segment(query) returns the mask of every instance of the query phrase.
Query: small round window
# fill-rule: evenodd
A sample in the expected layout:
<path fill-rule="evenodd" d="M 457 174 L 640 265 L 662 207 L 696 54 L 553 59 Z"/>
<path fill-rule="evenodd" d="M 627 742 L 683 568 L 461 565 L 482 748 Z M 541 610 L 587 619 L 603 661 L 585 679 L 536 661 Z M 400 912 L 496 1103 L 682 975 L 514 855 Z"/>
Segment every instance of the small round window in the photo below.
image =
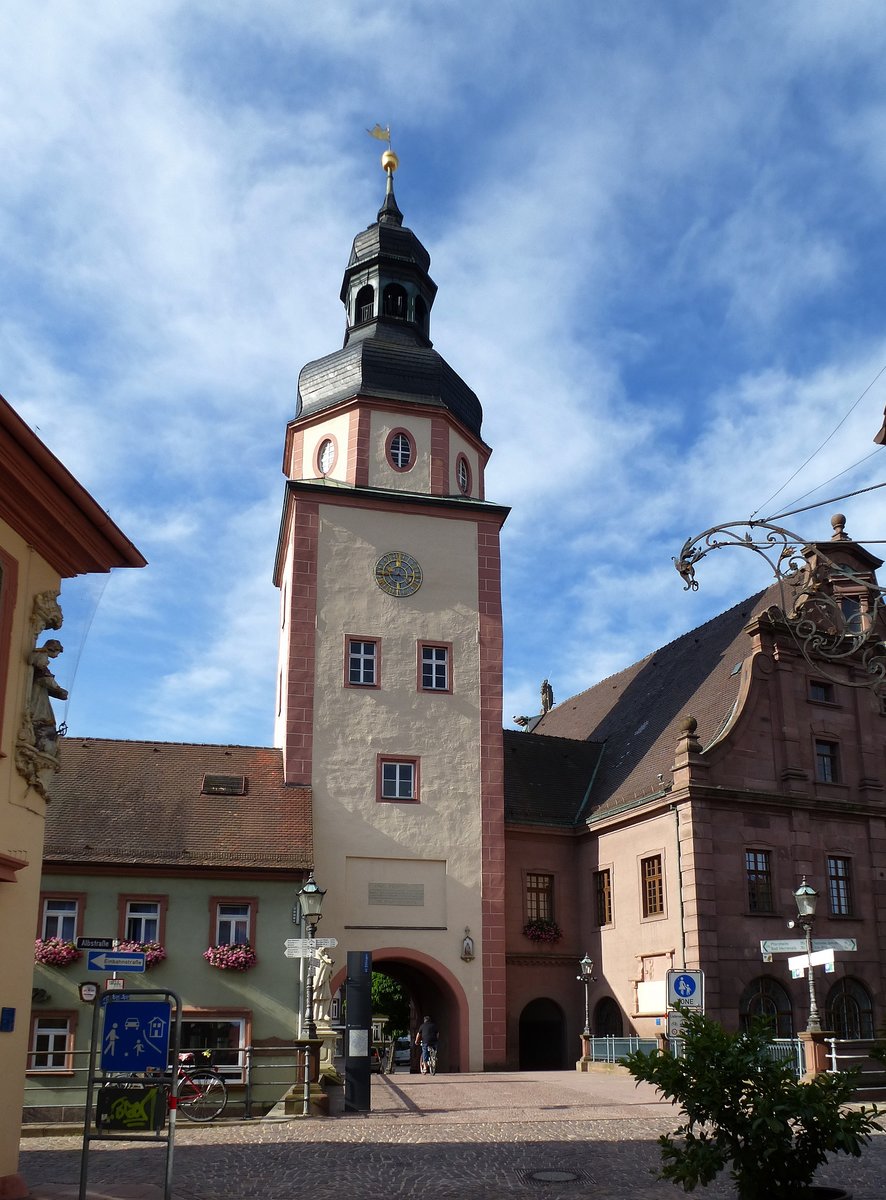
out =
<path fill-rule="evenodd" d="M 325 476 L 331 471 L 335 461 L 335 447 L 333 441 L 327 437 L 320 445 L 317 456 L 317 460 L 320 473 Z"/>
<path fill-rule="evenodd" d="M 467 460 L 464 455 L 459 455 L 456 464 L 456 474 L 458 487 L 460 492 L 465 495 L 469 493 L 471 484 L 470 469 Z"/>
<path fill-rule="evenodd" d="M 406 470 L 412 462 L 413 451 L 411 442 L 408 436 L 403 432 L 395 434 L 390 443 L 389 450 L 389 458 L 392 465 L 399 470 Z"/>

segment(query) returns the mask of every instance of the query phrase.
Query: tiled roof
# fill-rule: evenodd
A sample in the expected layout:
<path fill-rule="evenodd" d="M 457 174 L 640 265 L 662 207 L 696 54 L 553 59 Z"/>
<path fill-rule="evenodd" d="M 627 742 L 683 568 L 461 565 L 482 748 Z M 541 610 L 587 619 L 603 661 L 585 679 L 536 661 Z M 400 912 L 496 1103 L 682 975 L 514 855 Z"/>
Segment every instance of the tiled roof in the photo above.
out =
<path fill-rule="evenodd" d="M 714 739 L 730 715 L 738 694 L 740 675 L 735 669 L 748 655 L 752 645 L 744 629 L 753 616 L 780 600 L 776 584 L 716 617 L 586 691 L 555 706 L 536 725 L 528 740 L 541 734 L 605 744 L 587 812 L 599 813 L 658 791 L 662 781 L 669 783 L 681 718 L 691 714 L 698 722 L 698 735 L 704 748 Z"/>
<path fill-rule="evenodd" d="M 271 748 L 70 738 L 60 743 L 61 770 L 52 783 L 52 802 L 47 810 L 45 861 L 56 863 L 144 864 L 226 868 L 289 869 L 312 866 L 311 788 L 284 785 L 281 750 Z M 245 795 L 202 795 L 203 775 L 246 776 Z"/>
<path fill-rule="evenodd" d="M 581 811 L 588 787 L 601 753 L 599 744 L 557 737 L 529 735 L 505 729 L 503 738 L 505 794 L 505 820 L 514 823 L 572 826 Z"/>

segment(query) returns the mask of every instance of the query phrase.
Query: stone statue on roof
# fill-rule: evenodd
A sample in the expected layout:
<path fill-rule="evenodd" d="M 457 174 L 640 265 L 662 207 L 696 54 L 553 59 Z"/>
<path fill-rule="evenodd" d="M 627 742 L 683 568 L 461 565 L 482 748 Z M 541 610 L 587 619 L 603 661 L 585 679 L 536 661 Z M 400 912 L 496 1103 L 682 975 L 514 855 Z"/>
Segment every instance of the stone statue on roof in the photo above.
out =
<path fill-rule="evenodd" d="M 554 705 L 554 698 L 553 691 L 548 679 L 544 679 L 541 686 L 541 712 L 544 714 L 550 711 Z"/>

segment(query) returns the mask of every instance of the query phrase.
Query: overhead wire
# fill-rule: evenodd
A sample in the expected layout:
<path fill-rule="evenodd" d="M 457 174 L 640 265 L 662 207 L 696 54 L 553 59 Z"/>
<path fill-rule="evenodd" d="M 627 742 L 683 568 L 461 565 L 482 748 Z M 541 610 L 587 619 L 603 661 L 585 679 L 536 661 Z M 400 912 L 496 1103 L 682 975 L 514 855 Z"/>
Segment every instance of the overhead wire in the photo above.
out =
<path fill-rule="evenodd" d="M 874 385 L 886 371 L 886 362 L 878 372 L 827 437 L 817 448 L 764 503 L 760 505 L 751 513 L 751 520 L 787 487 L 824 448 L 836 434 Z M 829 503 L 829 500 L 822 503 Z"/>

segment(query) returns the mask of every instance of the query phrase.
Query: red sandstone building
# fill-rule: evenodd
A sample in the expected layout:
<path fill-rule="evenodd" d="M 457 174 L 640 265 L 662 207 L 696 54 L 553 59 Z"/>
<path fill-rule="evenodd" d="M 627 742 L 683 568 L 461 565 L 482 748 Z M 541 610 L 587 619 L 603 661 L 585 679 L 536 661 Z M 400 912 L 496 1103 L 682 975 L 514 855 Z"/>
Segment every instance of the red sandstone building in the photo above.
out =
<path fill-rule="evenodd" d="M 792 979 L 783 954 L 764 962 L 760 942 L 788 938 L 794 892 L 804 875 L 821 894 L 815 937 L 855 939 L 857 951 L 837 954 L 833 973 L 817 977 L 825 1023 L 846 1036 L 868 1035 L 883 1023 L 886 872 L 884 710 L 873 690 L 861 683 L 857 655 L 831 664 L 804 657 L 791 626 L 777 610 L 780 591 L 761 592 L 611 678 L 529 720 L 526 732 L 501 731 L 502 655 L 499 533 L 508 511 L 486 498 L 483 475 L 491 451 L 482 438 L 480 401 L 431 345 L 430 313 L 436 291 L 427 254 L 393 199 L 393 157 L 385 156 L 389 190 L 376 220 L 355 238 L 340 293 L 348 316 L 344 346 L 302 369 L 296 415 L 287 429 L 284 460 L 287 482 L 274 575 L 281 597 L 276 739 L 282 751 L 283 784 L 311 797 L 314 871 L 326 895 L 322 931 L 338 938 L 336 986 L 341 983 L 347 950 L 371 950 L 375 967 L 403 983 L 418 1018 L 431 1011 L 443 1030 L 443 1070 L 568 1066 L 578 1058 L 585 1007 L 577 966 L 587 952 L 595 963 L 589 1003 L 592 1033 L 663 1033 L 668 969 L 687 967 L 705 972 L 707 1011 L 732 1028 L 757 1011 L 770 1014 L 783 1036 L 806 1028 L 806 981 Z M 806 548 L 824 592 L 874 616 L 876 561 L 837 526 L 836 540 Z M 852 582 L 826 565 L 839 561 L 857 571 Z"/>

